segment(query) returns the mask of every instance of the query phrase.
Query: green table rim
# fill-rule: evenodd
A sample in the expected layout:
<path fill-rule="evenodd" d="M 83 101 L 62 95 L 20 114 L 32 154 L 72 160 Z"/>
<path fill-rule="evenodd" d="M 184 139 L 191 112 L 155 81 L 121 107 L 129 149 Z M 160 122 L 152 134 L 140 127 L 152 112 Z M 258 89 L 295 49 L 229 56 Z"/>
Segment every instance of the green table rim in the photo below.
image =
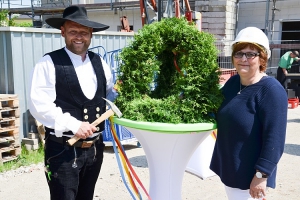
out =
<path fill-rule="evenodd" d="M 182 123 L 178 124 L 166 123 L 154 122 L 136 121 L 127 119 L 125 118 L 121 118 L 113 117 L 113 122 L 116 124 L 121 125 L 125 127 L 133 128 L 142 130 L 146 130 L 154 132 L 173 133 L 179 133 L 177 134 L 196 132 L 202 132 L 216 129 L 217 127 L 216 123 L 203 123 L 183 124 Z"/>

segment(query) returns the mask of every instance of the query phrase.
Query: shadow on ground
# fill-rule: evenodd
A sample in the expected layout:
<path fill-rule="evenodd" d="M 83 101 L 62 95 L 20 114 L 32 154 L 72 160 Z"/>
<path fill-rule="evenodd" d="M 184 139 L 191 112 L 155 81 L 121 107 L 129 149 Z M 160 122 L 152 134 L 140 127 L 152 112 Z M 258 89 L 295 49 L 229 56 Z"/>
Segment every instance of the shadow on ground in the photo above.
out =
<path fill-rule="evenodd" d="M 144 168 L 148 168 L 148 166 L 147 159 L 145 155 L 141 155 L 143 156 L 137 156 L 129 158 L 128 159 L 130 162 L 132 166 Z M 125 153 L 129 151 L 138 148 L 142 148 L 135 145 L 123 145 L 123 147 L 125 151 Z M 107 153 L 114 154 L 114 150 L 113 146 L 106 146 L 104 152 Z"/>
<path fill-rule="evenodd" d="M 296 144 L 285 144 L 284 154 L 285 153 L 292 155 L 299 156 L 300 156 L 300 145 Z"/>
<path fill-rule="evenodd" d="M 290 123 L 300 123 L 300 118 L 295 118 L 297 119 L 288 119 L 287 122 Z"/>
<path fill-rule="evenodd" d="M 129 151 L 133 149 L 139 148 L 141 148 L 136 145 L 126 144 L 128 145 L 122 145 L 125 151 Z M 113 146 L 106 146 L 104 150 L 105 153 L 114 153 L 114 149 Z M 118 148 L 117 146 L 116 148 Z"/>

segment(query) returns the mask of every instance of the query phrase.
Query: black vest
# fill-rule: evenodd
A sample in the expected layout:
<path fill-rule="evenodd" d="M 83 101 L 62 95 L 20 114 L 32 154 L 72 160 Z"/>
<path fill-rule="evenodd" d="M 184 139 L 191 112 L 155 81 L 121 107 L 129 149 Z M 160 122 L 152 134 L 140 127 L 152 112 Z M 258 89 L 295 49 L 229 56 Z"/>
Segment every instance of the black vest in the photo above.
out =
<path fill-rule="evenodd" d="M 55 87 L 56 91 L 56 98 L 54 102 L 57 106 L 61 108 L 64 113 L 68 112 L 72 116 L 81 121 L 86 121 L 91 123 L 99 117 L 105 112 L 106 108 L 106 102 L 102 97 L 106 98 L 106 79 L 102 64 L 100 57 L 96 54 L 92 52 L 88 51 L 88 55 L 90 59 L 96 75 L 97 79 L 97 90 L 95 95 L 93 99 L 88 99 L 84 94 L 80 86 L 80 84 L 73 65 L 67 53 L 64 49 L 60 49 L 55 51 L 48 53 L 54 63 L 56 79 L 56 83 Z M 105 130 L 104 129 L 105 122 L 103 122 L 97 126 L 97 132 Z M 50 131 L 54 133 L 54 130 L 47 127 L 45 127 L 47 135 Z M 64 135 L 74 135 L 71 131 L 67 132 L 64 132 Z"/>

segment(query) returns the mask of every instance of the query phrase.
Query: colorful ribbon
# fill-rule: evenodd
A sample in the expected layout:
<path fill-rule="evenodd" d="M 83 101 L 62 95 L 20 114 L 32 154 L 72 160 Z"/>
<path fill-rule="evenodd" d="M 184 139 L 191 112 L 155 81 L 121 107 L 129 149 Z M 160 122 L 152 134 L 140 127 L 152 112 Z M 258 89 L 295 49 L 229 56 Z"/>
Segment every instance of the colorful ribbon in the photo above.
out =
<path fill-rule="evenodd" d="M 118 151 L 121 157 L 122 161 L 123 167 L 125 170 L 128 177 L 130 183 L 133 189 L 136 196 L 141 200 L 142 198 L 137 187 L 136 186 L 135 182 L 132 177 L 133 174 L 133 176 L 138 183 L 141 187 L 149 200 L 151 200 L 151 198 L 140 180 L 134 170 L 129 161 L 122 145 L 120 142 L 119 137 L 117 136 L 112 117 L 109 118 L 110 125 L 110 129 L 113 136 L 113 142 L 116 142 L 119 148 L 118 147 Z M 119 165 L 119 169 L 122 174 L 122 170 L 120 166 Z M 130 193 L 132 194 L 131 190 L 126 186 Z M 126 185 L 126 181 L 123 181 L 125 185 Z M 127 169 L 129 168 L 130 170 Z M 116 154 L 116 151 L 115 152 Z M 117 157 L 117 154 L 116 155 Z M 132 172 L 132 175 L 131 174 Z"/>

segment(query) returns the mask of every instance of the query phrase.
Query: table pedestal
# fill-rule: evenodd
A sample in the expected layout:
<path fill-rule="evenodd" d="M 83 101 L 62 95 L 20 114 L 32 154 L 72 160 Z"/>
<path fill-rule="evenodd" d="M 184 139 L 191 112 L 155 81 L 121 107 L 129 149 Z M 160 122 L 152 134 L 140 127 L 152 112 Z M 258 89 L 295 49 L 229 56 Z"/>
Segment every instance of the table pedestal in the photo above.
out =
<path fill-rule="evenodd" d="M 205 139 L 197 148 L 194 152 L 189 161 L 187 165 L 186 170 L 187 171 L 201 178 L 201 179 L 205 179 L 216 175 L 211 169 L 210 171 L 210 164 L 215 144 L 216 139 L 212 132 L 211 133 L 208 137 L 205 138 Z"/>
<path fill-rule="evenodd" d="M 181 200 L 181 191 L 183 176 L 188 162 L 193 153 L 199 145 L 211 132 L 211 130 L 207 131 L 190 133 L 163 133 L 137 129 L 125 126 L 138 140 L 141 144 L 145 152 L 147 159 L 149 169 L 150 181 L 150 186 L 149 193 L 152 200 Z"/>

